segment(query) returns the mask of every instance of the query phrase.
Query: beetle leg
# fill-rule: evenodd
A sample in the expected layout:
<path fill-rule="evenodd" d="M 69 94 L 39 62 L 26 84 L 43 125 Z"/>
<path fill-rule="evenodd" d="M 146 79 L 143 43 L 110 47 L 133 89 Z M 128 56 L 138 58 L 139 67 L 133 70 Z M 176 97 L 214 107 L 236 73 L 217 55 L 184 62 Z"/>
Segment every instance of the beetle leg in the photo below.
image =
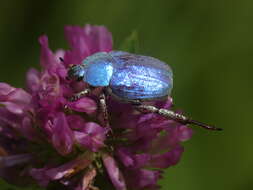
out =
<path fill-rule="evenodd" d="M 133 100 L 128 100 L 128 102 L 132 104 L 134 106 L 141 106 L 142 104 L 141 100 L 135 99 Z"/>
<path fill-rule="evenodd" d="M 154 106 L 147 105 L 141 104 L 143 105 L 137 105 L 136 108 L 142 112 L 156 113 L 168 119 L 171 119 L 178 122 L 182 124 L 193 124 L 209 130 L 223 130 L 220 128 L 215 128 L 217 127 L 207 125 L 198 121 L 193 120 L 181 114 L 179 114 L 171 110 L 165 109 L 160 109 Z"/>
<path fill-rule="evenodd" d="M 99 102 L 101 111 L 103 115 L 103 124 L 105 127 L 109 127 L 110 126 L 109 123 L 108 113 L 106 101 L 106 97 L 104 93 L 102 93 L 99 97 Z"/>
<path fill-rule="evenodd" d="M 75 94 L 72 96 L 71 96 L 69 100 L 72 101 L 76 101 L 83 97 L 88 95 L 91 91 L 91 89 L 89 88 L 86 89 L 80 92 Z"/>

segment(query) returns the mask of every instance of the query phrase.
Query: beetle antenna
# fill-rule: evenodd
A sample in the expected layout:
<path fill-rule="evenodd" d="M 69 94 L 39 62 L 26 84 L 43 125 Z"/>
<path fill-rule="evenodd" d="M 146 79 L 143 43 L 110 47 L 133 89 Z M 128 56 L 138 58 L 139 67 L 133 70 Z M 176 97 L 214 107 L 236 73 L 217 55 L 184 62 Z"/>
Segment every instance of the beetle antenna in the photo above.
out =
<path fill-rule="evenodd" d="M 61 57 L 59 57 L 59 60 L 63 63 L 64 63 L 64 59 Z"/>
<path fill-rule="evenodd" d="M 138 110 L 143 111 L 147 111 L 151 113 L 156 113 L 165 117 L 166 118 L 171 119 L 180 123 L 185 124 L 193 124 L 209 130 L 213 130 L 220 131 L 223 129 L 221 128 L 219 128 L 205 124 L 201 122 L 194 120 L 191 119 L 181 114 L 175 112 L 171 110 L 164 109 L 160 109 L 153 106 L 148 105 L 144 105 L 142 104 L 137 106 L 136 106 Z"/>

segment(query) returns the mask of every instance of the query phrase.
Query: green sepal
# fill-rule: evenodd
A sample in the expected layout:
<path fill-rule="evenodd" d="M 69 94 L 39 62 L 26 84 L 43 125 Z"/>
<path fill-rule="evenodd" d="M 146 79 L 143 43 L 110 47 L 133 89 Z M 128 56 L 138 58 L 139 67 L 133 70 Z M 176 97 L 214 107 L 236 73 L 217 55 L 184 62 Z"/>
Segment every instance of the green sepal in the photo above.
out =
<path fill-rule="evenodd" d="M 131 35 L 126 38 L 120 46 L 120 48 L 119 49 L 123 51 L 125 51 L 131 53 L 137 53 L 139 49 L 138 34 L 139 33 L 135 30 L 133 31 L 132 31 Z"/>

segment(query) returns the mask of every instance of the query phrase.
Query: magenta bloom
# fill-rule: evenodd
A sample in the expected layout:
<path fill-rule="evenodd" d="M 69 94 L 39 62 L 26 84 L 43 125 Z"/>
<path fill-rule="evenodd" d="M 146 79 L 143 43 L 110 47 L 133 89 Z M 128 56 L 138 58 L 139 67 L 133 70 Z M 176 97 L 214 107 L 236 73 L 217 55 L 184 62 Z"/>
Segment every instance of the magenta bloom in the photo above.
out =
<path fill-rule="evenodd" d="M 138 112 L 130 105 L 121 103 L 108 97 L 108 103 L 110 126 L 103 126 L 97 97 L 96 93 L 73 102 L 69 98 L 75 93 L 83 90 L 86 86 L 85 82 L 66 81 L 67 71 L 71 65 L 79 64 L 88 56 L 94 53 L 103 51 L 108 52 L 112 50 L 112 39 L 111 34 L 105 27 L 86 25 L 85 27 L 73 26 L 66 26 L 65 31 L 66 37 L 70 45 L 70 50 L 59 50 L 54 53 L 49 48 L 47 36 L 42 36 L 38 39 L 41 46 L 40 62 L 42 70 L 30 69 L 27 74 L 27 86 L 26 90 L 15 88 L 5 83 L 0 83 L 0 176 L 11 184 L 29 184 L 35 182 L 44 188 L 56 182 L 70 189 L 81 190 L 111 189 L 122 190 L 150 190 L 159 189 L 157 182 L 162 176 L 162 170 L 178 163 L 184 148 L 179 144 L 192 136 L 192 130 L 174 121 L 165 119 L 157 114 L 145 114 Z M 171 108 L 172 99 L 170 98 L 165 102 L 153 102 L 158 108 Z"/>

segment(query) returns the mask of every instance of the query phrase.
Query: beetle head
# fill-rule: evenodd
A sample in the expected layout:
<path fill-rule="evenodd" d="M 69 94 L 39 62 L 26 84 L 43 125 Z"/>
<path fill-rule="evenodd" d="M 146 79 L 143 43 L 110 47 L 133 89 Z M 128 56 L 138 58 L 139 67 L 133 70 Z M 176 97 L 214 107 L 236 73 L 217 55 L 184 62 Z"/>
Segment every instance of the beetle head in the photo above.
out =
<path fill-rule="evenodd" d="M 85 75 L 85 67 L 84 69 L 83 65 L 74 65 L 70 67 L 68 71 L 67 79 L 72 80 L 80 81 L 83 80 L 83 79 Z"/>

